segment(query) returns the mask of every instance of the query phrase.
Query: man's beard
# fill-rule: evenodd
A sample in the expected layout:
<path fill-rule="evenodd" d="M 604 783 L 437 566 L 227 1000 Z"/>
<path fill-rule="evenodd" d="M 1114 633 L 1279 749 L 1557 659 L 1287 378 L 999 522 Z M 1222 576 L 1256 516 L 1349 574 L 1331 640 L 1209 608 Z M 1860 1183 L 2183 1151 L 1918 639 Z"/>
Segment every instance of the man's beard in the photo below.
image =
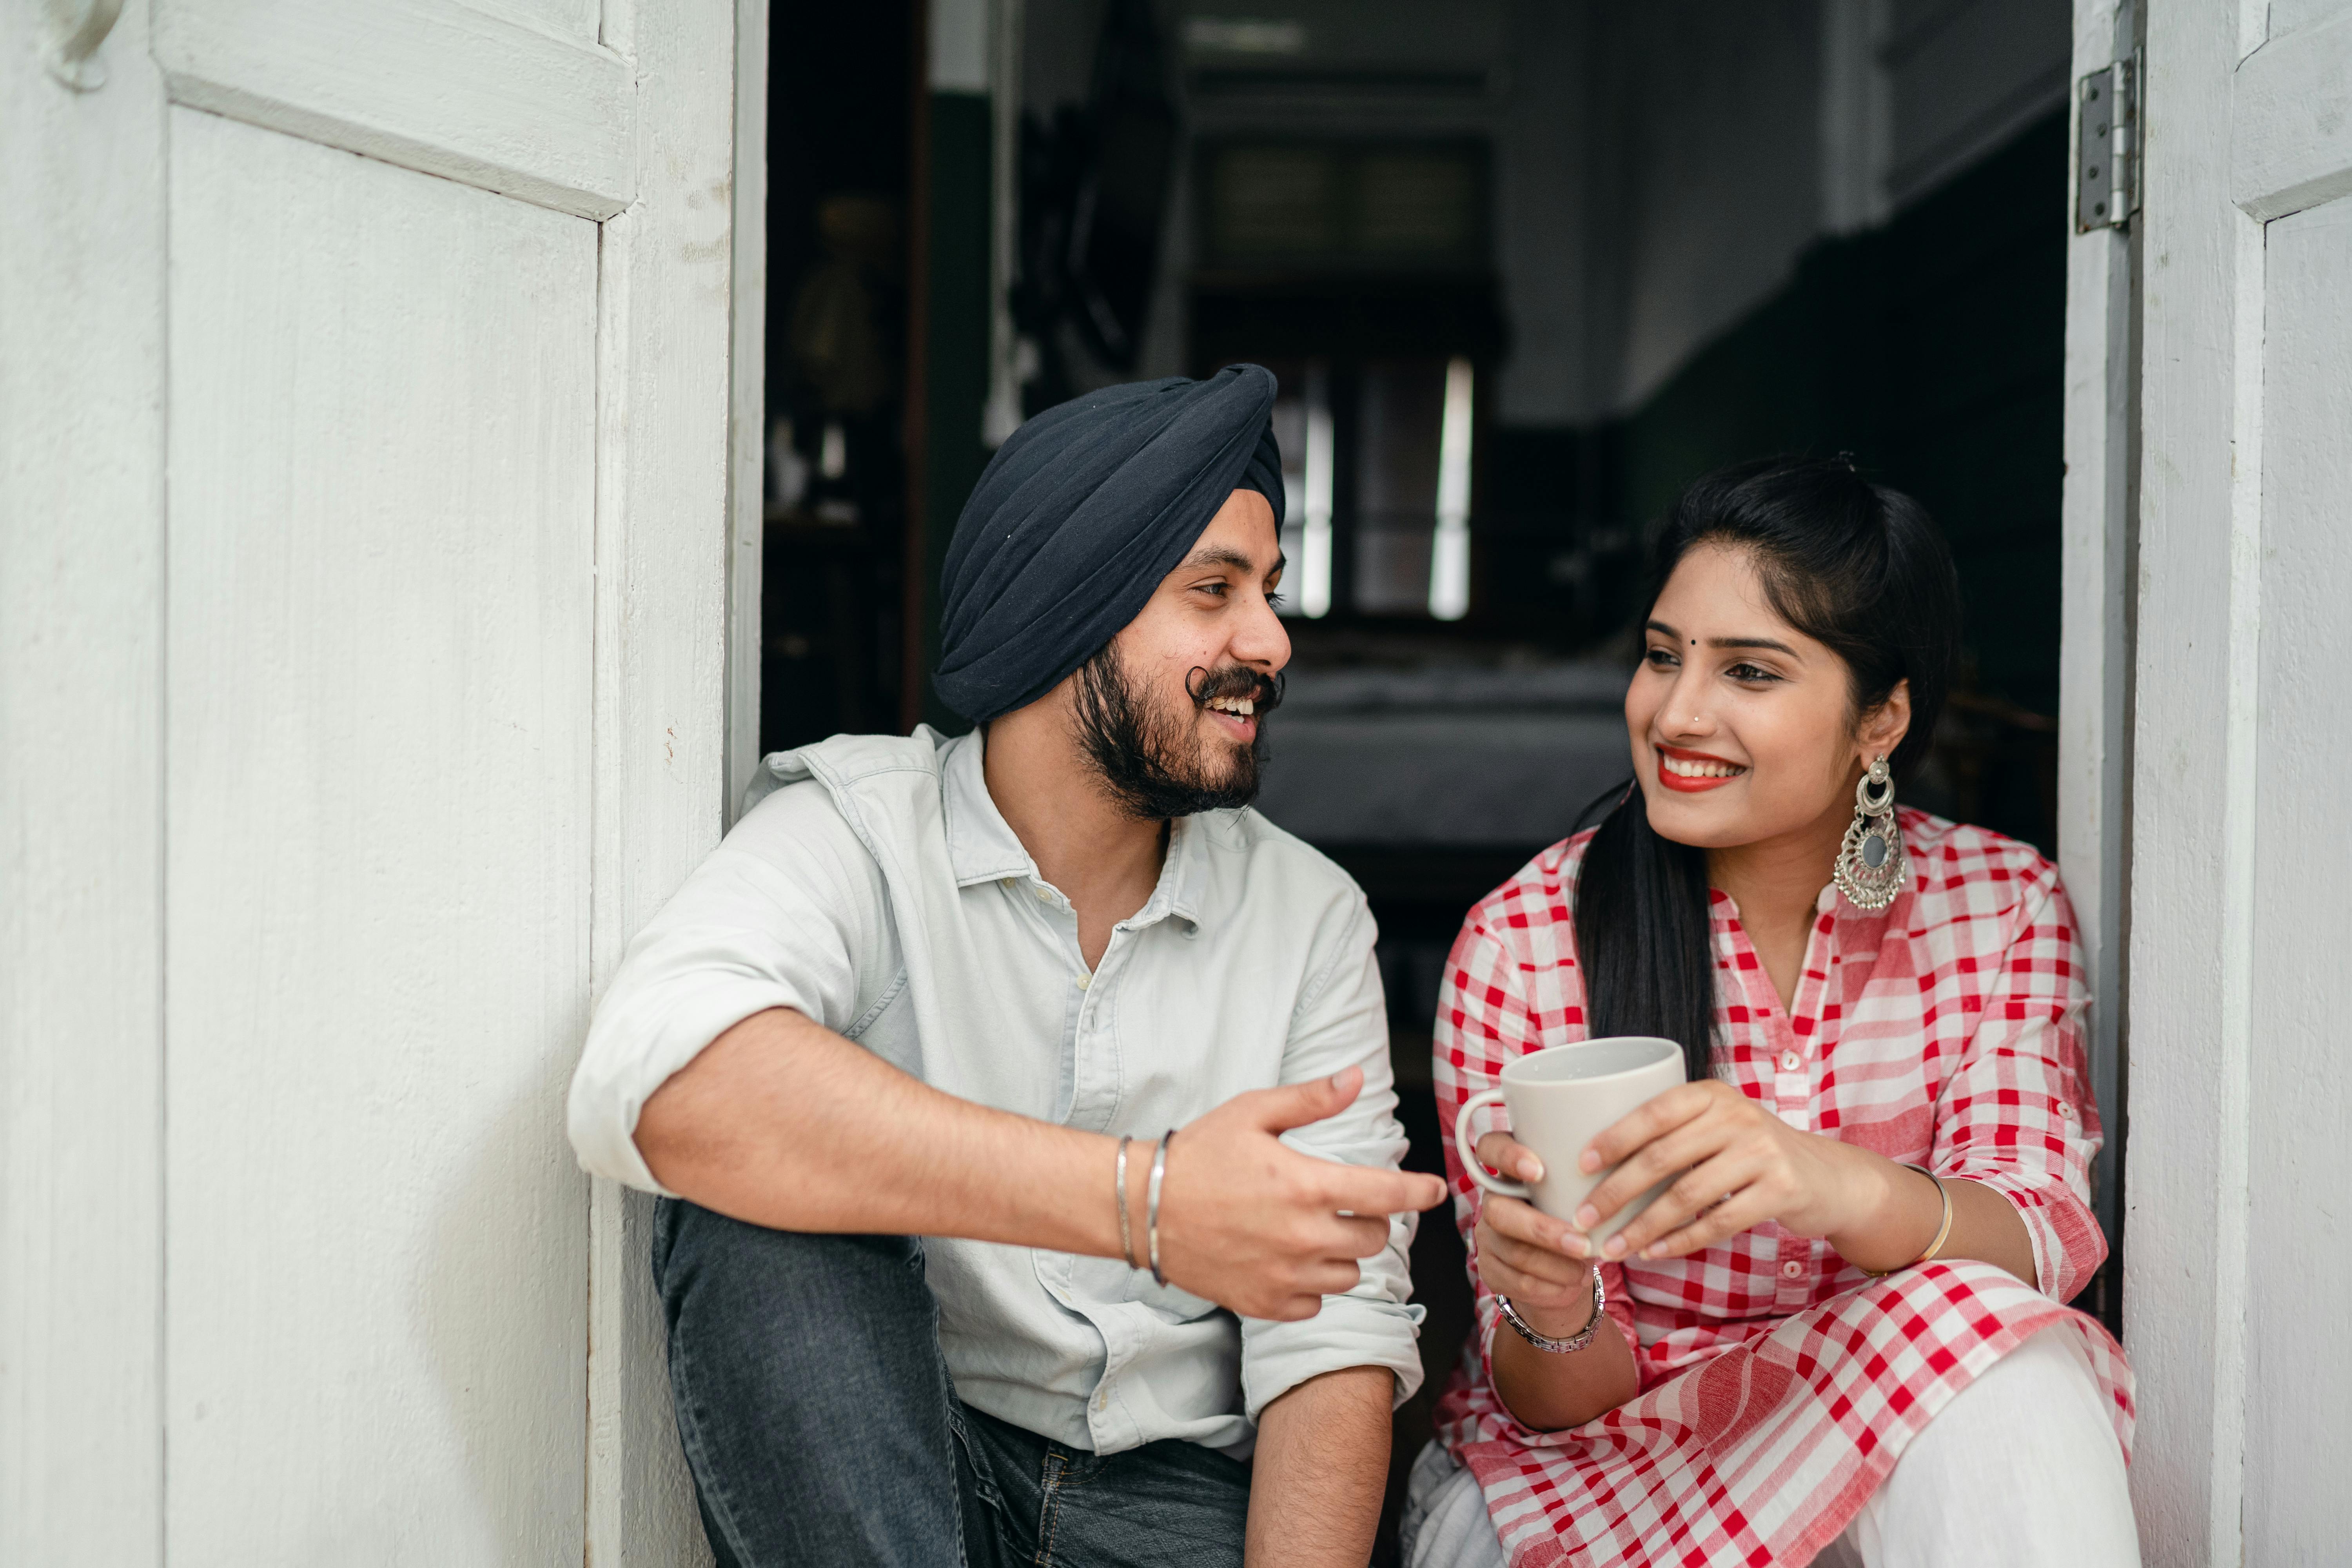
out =
<path fill-rule="evenodd" d="M 1280 684 L 1238 664 L 1212 671 L 1195 670 L 1187 684 L 1191 701 L 1181 716 L 1153 708 L 1149 694 L 1131 682 L 1111 647 L 1106 646 L 1076 672 L 1076 715 L 1079 739 L 1105 786 L 1127 812 L 1140 819 L 1160 820 L 1247 805 L 1258 793 L 1268 716 L 1280 700 Z M 1209 700 L 1223 697 L 1254 700 L 1256 734 L 1248 746 L 1203 743 L 1191 720 Z M 1226 768 L 1216 773 L 1214 752 L 1222 752 Z"/>

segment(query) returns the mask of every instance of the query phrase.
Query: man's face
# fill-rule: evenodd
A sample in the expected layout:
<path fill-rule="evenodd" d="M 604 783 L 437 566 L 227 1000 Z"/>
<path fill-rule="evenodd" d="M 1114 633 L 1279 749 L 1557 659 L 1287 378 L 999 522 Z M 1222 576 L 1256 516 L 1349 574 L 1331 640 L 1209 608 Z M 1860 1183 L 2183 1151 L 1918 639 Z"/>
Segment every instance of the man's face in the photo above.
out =
<path fill-rule="evenodd" d="M 1076 718 L 1082 743 L 1111 791 L 1138 816 L 1158 819 L 1245 805 L 1257 792 L 1265 721 L 1280 696 L 1274 678 L 1290 658 L 1289 637 L 1273 608 L 1284 565 L 1272 507 L 1256 490 L 1236 489 L 1138 616 L 1076 675 Z"/>

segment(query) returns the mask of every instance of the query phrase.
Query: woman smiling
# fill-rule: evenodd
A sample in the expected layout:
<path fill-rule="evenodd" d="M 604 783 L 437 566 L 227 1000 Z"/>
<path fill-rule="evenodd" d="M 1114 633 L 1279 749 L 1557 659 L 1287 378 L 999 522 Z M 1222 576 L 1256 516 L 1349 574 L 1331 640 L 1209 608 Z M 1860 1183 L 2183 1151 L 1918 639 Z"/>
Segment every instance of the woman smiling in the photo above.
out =
<path fill-rule="evenodd" d="M 1642 658 L 1624 701 L 1634 782 L 1600 826 L 1549 849 L 1472 911 L 1454 949 L 1436 1024 L 1435 1074 L 1446 1119 L 1526 1052 L 1604 1035 L 1661 1035 L 1684 1046 L 1688 1080 L 1622 1118 L 1576 1156 L 1586 1173 L 1616 1166 L 1573 1216 L 1551 1217 L 1451 1170 L 1478 1299 L 1478 1331 L 1441 1408 L 1441 1437 L 1417 1463 L 1407 1516 L 1409 1562 L 1430 1568 L 1577 1563 L 2125 1564 L 2138 1561 L 2123 1466 L 2133 1411 L 2123 1352 L 2094 1321 L 2064 1307 L 2105 1256 L 2087 1184 L 2100 1133 L 2083 1061 L 2084 963 L 2057 870 L 2030 847 L 1894 804 L 1926 749 L 1953 668 L 1960 607 L 1948 551 L 1921 507 L 1837 462 L 1771 460 L 1699 480 L 1674 506 L 1659 539 Z M 1496 1131 L 1475 1152 L 1504 1176 L 1539 1177 L 1537 1154 Z M 1673 1184 L 1595 1254 L 1585 1239 L 1630 1200 L 1664 1180 Z"/>

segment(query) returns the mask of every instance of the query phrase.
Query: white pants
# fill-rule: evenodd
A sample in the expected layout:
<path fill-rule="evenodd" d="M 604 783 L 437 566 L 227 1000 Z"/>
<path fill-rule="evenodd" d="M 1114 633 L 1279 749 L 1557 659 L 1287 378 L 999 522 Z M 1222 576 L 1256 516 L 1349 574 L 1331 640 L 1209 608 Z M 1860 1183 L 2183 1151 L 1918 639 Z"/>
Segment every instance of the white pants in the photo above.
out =
<path fill-rule="evenodd" d="M 2136 1568 L 2140 1562 L 2122 1456 L 2097 1384 L 2075 1334 L 2053 1328 L 2033 1336 L 1964 1390 L 1918 1435 L 1846 1531 L 1814 1560 L 1825 1568 Z M 1433 1441 L 1415 1461 L 1402 1525 L 1403 1561 L 1412 1568 L 1507 1568 L 1504 1555 L 1474 1476 Z"/>

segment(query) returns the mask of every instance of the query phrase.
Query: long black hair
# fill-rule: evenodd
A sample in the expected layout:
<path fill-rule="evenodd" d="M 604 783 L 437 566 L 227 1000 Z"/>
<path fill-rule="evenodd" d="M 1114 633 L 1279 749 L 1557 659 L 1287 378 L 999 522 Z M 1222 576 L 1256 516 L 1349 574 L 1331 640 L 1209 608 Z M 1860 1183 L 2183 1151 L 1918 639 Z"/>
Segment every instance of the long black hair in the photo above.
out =
<path fill-rule="evenodd" d="M 1907 680 L 1911 716 L 1906 734 L 1888 760 L 1897 783 L 1907 780 L 1925 753 L 1948 689 L 1960 634 L 1959 590 L 1948 548 L 1934 521 L 1916 500 L 1861 478 L 1850 460 L 1778 458 L 1740 464 L 1696 480 L 1671 506 L 1654 540 L 1643 621 L 1678 563 L 1696 544 L 1723 544 L 1748 554 L 1772 608 L 1790 625 L 1838 654 L 1849 670 L 1853 711 L 1859 719 L 1885 701 L 1898 683 Z M 1629 784 L 1585 850 L 1574 891 L 1573 921 L 1591 1036 L 1649 1034 L 1679 1041 L 1694 1080 L 1710 1073 L 1717 986 L 1706 851 L 1663 837 L 1651 829 L 1642 789 Z"/>

